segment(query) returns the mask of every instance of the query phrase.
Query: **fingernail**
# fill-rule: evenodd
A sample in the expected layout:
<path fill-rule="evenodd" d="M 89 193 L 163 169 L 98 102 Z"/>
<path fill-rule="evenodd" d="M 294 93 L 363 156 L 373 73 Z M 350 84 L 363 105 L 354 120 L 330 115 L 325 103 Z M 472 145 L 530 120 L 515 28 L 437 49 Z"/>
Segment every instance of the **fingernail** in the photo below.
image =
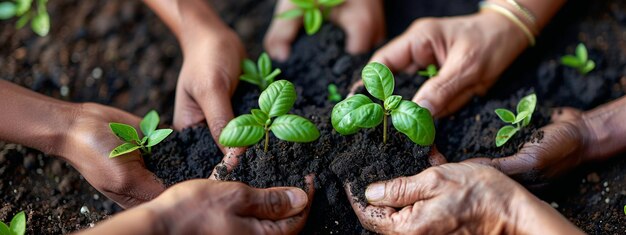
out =
<path fill-rule="evenodd" d="M 303 190 L 299 189 L 291 189 L 286 191 L 287 196 L 288 195 L 292 208 L 301 208 L 305 207 L 308 199 L 307 200 L 307 195 Z"/>
<path fill-rule="evenodd" d="M 427 100 L 420 100 L 416 102 L 418 105 L 429 110 L 431 113 L 431 115 L 435 115 L 435 111 L 433 105 Z"/>
<path fill-rule="evenodd" d="M 384 198 L 385 190 L 385 185 L 380 183 L 378 184 L 373 184 L 367 187 L 366 191 L 365 192 L 366 199 L 370 202 L 380 201 Z"/>

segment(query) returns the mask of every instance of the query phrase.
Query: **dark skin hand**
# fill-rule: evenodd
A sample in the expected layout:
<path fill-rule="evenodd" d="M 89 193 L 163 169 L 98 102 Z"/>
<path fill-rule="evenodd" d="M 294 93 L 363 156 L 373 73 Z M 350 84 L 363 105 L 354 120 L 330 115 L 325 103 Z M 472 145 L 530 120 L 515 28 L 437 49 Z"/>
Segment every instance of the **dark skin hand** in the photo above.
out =
<path fill-rule="evenodd" d="M 0 105 L 6 113 L 0 116 L 0 120 L 4 125 L 0 125 L 0 139 L 34 148 L 51 155 L 58 156 L 68 162 L 80 172 L 91 185 L 124 208 L 132 207 L 152 199 L 160 194 L 165 188 L 153 173 L 147 170 L 138 151 L 112 159 L 108 158 L 109 152 L 123 142 L 116 137 L 109 128 L 109 122 L 118 122 L 130 124 L 139 129 L 140 118 L 126 112 L 112 108 L 92 103 L 76 104 L 60 101 L 41 95 L 5 81 L 0 81 Z"/>
<path fill-rule="evenodd" d="M 207 234 L 296 234 L 304 227 L 313 194 L 312 177 L 306 179 L 309 186 L 308 194 L 299 188 L 283 187 L 264 189 L 255 189 L 241 183 L 199 179 L 184 182 L 174 185 L 154 200 L 115 216 L 93 228 L 82 232 L 81 234 Z"/>

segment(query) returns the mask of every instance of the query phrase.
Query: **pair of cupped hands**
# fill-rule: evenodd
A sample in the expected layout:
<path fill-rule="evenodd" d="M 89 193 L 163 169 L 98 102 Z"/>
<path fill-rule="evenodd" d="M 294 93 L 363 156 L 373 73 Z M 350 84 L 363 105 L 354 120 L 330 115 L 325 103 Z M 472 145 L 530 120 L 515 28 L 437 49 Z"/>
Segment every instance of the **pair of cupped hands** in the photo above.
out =
<path fill-rule="evenodd" d="M 585 113 L 565 107 L 553 115 L 551 124 L 543 128 L 545 138 L 539 143 L 528 143 L 515 155 L 499 159 L 475 158 L 463 163 L 445 164 L 445 158 L 436 152 L 430 159 L 434 166 L 417 175 L 369 185 L 366 194 L 370 205 L 353 204 L 356 214 L 367 229 L 381 233 L 456 232 L 474 233 L 513 230 L 528 224 L 531 208 L 512 203 L 516 198 L 531 201 L 538 207 L 545 206 L 502 173 L 522 181 L 539 182 L 559 175 L 586 161 L 592 156 L 595 131 L 589 128 Z M 303 226 L 313 194 L 312 186 L 307 192 L 296 188 L 254 189 L 239 183 L 199 180 L 178 184 L 167 190 L 154 174 L 146 169 L 138 151 L 112 160 L 107 157 L 109 152 L 121 142 L 109 131 L 108 122 L 128 123 L 138 128 L 140 118 L 123 111 L 95 104 L 82 104 L 64 143 L 59 155 L 71 163 L 97 189 L 123 207 L 128 208 L 150 201 L 170 218 L 171 228 L 179 232 L 214 231 L 239 233 L 243 231 L 272 234 L 297 232 Z M 375 53 L 372 60 L 384 63 L 394 71 L 412 73 L 431 64 L 441 65 L 439 75 L 429 79 L 420 89 L 412 100 L 431 111 L 435 117 L 442 117 L 456 111 L 473 96 L 484 94 L 502 72 L 527 46 L 526 37 L 508 21 L 495 13 L 484 12 L 460 17 L 419 19 L 403 34 L 391 41 Z M 173 128 L 178 130 L 206 121 L 216 142 L 222 129 L 233 116 L 230 99 L 237 85 L 241 62 L 245 57 L 244 47 L 236 34 L 225 25 L 195 32 L 192 37 L 178 39 L 195 43 L 183 43 L 184 62 L 177 85 Z M 386 38 L 382 0 L 369 1 L 347 1 L 333 10 L 329 19 L 347 31 L 346 50 L 354 54 L 366 52 Z M 291 45 L 302 26 L 301 20 L 274 20 L 263 43 L 274 60 L 284 61 L 289 57 Z M 222 164 L 230 169 L 238 164 L 237 156 L 244 150 L 220 148 L 225 155 Z M 278 13 L 295 7 L 287 0 L 280 0 L 276 8 Z M 209 206 L 210 210 L 193 210 L 203 205 Z M 311 186 L 312 176 L 306 179 Z"/>

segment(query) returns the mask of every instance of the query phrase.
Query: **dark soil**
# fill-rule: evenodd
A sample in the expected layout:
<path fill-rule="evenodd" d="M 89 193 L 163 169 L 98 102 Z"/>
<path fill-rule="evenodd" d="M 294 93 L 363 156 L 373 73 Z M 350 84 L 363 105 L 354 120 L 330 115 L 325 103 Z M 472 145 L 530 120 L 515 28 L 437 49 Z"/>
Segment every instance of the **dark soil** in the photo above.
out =
<path fill-rule="evenodd" d="M 155 15 L 140 2 L 119 0 L 97 1 L 55 0 L 48 3 L 53 26 L 49 37 L 39 38 L 27 29 L 16 31 L 10 22 L 0 22 L 0 77 L 52 97 L 77 102 L 100 102 L 142 115 L 151 109 L 158 109 L 164 123 L 171 123 L 176 82 L 182 59 L 176 40 Z M 540 135 L 535 129 L 547 124 L 551 107 L 570 106 L 586 110 L 622 96 L 626 90 L 626 2 L 615 0 L 586 1 L 578 0 L 568 2 L 538 40 L 537 46 L 526 51 L 505 73 L 485 97 L 477 98 L 456 114 L 438 121 L 436 145 L 451 162 L 477 156 L 501 157 L 512 154 L 522 143 Z M 327 85 L 334 82 L 344 96 L 350 83 L 356 81 L 369 56 L 348 56 L 343 51 L 344 33 L 331 26 L 325 26 L 316 37 L 301 36 L 295 44 L 292 57 L 285 64 L 277 64 L 283 71 L 281 78 L 295 82 L 299 98 L 293 112 L 311 119 L 321 130 L 323 138 L 311 144 L 288 144 L 271 137 L 271 151 L 266 155 L 256 146 L 248 150 L 240 168 L 230 175 L 258 187 L 285 185 L 303 186 L 302 176 L 312 172 L 316 173 L 316 195 L 305 233 L 356 233 L 363 232 L 347 202 L 342 183 L 349 180 L 359 185 L 384 178 L 369 178 L 370 166 L 375 165 L 390 177 L 416 173 L 427 166 L 426 158 L 413 152 L 426 153 L 428 149 L 412 149 L 402 135 L 392 131 L 393 137 L 384 149 L 380 148 L 380 129 L 364 131 L 345 138 L 333 132 L 327 119 L 333 103 L 326 101 Z M 26 210 L 29 234 L 60 234 L 86 228 L 120 210 L 116 205 L 93 189 L 72 167 L 54 158 L 17 145 L 0 143 L 0 193 L 3 201 L 0 210 L 0 220 L 5 221 L 19 211 Z M 623 234 L 626 230 L 626 216 L 622 213 L 626 200 L 626 159 L 622 154 L 605 163 L 585 166 L 556 182 L 538 196 L 550 203 L 574 224 L 591 234 Z M 198 127 L 175 134 L 155 150 L 155 154 L 146 160 L 148 167 L 169 184 L 192 178 L 206 178 L 221 157 L 206 128 Z M 256 58 L 262 50 L 261 43 L 273 10 L 273 1 L 238 0 L 234 1 L 209 0 L 225 21 L 238 32 L 252 57 Z M 416 18 L 427 16 L 448 16 L 475 12 L 477 0 L 417 1 L 416 0 L 385 1 L 390 37 L 399 34 Z M 513 109 L 519 98 L 532 91 L 537 92 L 540 108 L 535 114 L 532 125 L 501 149 L 496 148 L 492 138 L 503 123 L 493 113 L 493 109 L 502 107 Z M 598 68 L 585 77 L 557 64 L 559 56 L 572 53 L 579 41 L 586 44 Z M 241 83 L 233 99 L 236 114 L 248 113 L 257 104 L 258 88 Z M 404 75 L 397 77 L 396 92 L 409 100 L 425 78 Z M 393 159 L 415 163 L 404 169 L 388 167 L 400 162 Z M 365 140 L 367 149 L 353 143 Z M 83 205 L 90 210 L 88 214 L 79 213 Z M 359 159 L 379 160 L 384 162 L 359 161 Z"/>

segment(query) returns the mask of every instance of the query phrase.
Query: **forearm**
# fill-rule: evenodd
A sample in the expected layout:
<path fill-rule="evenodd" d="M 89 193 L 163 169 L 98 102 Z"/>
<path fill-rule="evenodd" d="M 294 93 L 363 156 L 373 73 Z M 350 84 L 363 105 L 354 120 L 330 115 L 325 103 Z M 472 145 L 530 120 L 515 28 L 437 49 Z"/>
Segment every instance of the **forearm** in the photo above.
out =
<path fill-rule="evenodd" d="M 589 132 L 588 134 L 589 138 L 587 139 L 585 144 L 590 148 L 589 160 L 604 160 L 617 154 L 626 151 L 626 122 L 626 95 L 624 97 L 606 104 L 584 113 L 583 119 Z"/>
<path fill-rule="evenodd" d="M 517 216 L 512 229 L 508 234 L 539 234 L 550 235 L 569 234 L 573 235 L 578 234 L 585 234 L 549 205 L 536 197 L 524 189 L 523 192 L 519 193 L 512 202 L 516 206 L 523 209 L 518 211 Z"/>
<path fill-rule="evenodd" d="M 92 228 L 76 233 L 82 235 L 97 235 L 101 234 L 106 235 L 110 234 L 127 235 L 164 234 L 164 225 L 159 220 L 159 215 L 154 211 L 150 209 L 146 206 L 142 205 L 119 214 L 103 222 Z"/>
<path fill-rule="evenodd" d="M 214 12 L 205 0 L 143 0 L 145 4 L 149 6 L 165 23 L 175 35 L 181 45 L 184 53 L 187 49 L 198 38 L 206 37 L 216 30 L 221 30 L 228 27 L 221 21 L 218 15 Z"/>
<path fill-rule="evenodd" d="M 20 144 L 37 149 L 43 152 L 56 155 L 55 148 L 64 140 L 66 130 L 68 130 L 79 111 L 79 105 L 74 104 L 53 99 L 13 84 L 4 80 L 0 80 L 0 107 L 3 113 L 0 116 L 0 139 L 6 141 Z"/>

